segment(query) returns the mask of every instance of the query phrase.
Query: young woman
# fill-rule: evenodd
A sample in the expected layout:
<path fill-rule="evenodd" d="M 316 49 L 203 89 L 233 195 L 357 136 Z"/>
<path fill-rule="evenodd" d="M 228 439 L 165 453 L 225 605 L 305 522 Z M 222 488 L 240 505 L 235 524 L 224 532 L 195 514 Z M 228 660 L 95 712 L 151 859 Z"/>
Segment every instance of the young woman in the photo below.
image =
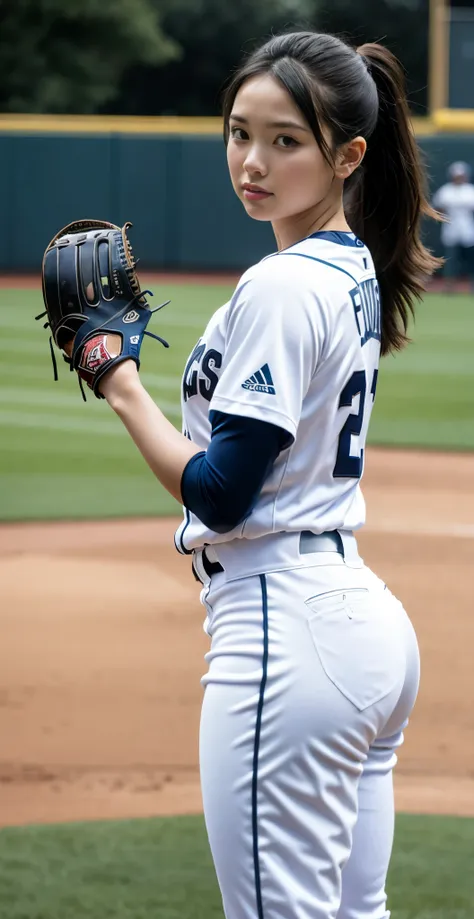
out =
<path fill-rule="evenodd" d="M 215 313 L 190 357 L 183 378 L 184 437 L 173 428 L 143 389 L 133 361 L 124 362 L 106 375 L 100 388 L 160 481 L 185 506 L 185 518 L 175 537 L 178 550 L 192 556 L 207 614 L 206 627 L 211 638 L 201 724 L 200 757 L 205 819 L 227 919 L 381 919 L 388 916 L 385 889 L 394 825 L 392 769 L 418 689 L 419 663 L 416 637 L 403 607 L 359 557 L 354 532 L 364 524 L 364 503 L 360 489 L 367 431 L 376 389 L 379 357 L 406 345 L 407 319 L 437 263 L 420 241 L 420 215 L 436 216 L 426 202 L 418 150 L 411 132 L 400 64 L 385 48 L 373 43 L 354 49 L 329 35 L 301 32 L 274 37 L 248 57 L 228 86 L 223 105 L 229 173 L 236 193 L 252 219 L 271 221 L 278 250 L 242 275 L 231 301 Z"/>

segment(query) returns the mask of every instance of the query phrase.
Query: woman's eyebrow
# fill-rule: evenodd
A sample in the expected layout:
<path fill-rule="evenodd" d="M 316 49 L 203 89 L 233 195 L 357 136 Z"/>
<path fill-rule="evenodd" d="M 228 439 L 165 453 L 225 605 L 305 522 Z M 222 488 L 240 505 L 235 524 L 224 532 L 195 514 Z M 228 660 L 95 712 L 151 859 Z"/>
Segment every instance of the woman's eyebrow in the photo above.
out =
<path fill-rule="evenodd" d="M 290 128 L 308 132 L 310 130 L 302 125 L 298 123 L 290 121 L 276 121 L 272 122 L 268 122 L 265 126 L 269 128 Z M 248 119 L 243 116 L 237 114 L 231 113 L 230 118 L 243 124 L 248 124 Z"/>

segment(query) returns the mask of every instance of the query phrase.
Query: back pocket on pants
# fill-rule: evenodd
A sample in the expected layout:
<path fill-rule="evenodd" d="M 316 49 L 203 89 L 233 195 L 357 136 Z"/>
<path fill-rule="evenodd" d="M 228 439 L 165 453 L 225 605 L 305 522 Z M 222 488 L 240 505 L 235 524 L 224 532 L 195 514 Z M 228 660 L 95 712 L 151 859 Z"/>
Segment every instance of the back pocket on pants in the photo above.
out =
<path fill-rule="evenodd" d="M 381 700 L 399 685 L 401 691 L 405 674 L 405 657 L 393 608 L 386 603 L 382 593 L 375 594 L 363 589 L 352 589 L 344 591 L 336 591 L 310 598 L 305 601 L 312 614 L 307 621 L 317 653 L 326 675 L 339 691 L 361 711 Z"/>

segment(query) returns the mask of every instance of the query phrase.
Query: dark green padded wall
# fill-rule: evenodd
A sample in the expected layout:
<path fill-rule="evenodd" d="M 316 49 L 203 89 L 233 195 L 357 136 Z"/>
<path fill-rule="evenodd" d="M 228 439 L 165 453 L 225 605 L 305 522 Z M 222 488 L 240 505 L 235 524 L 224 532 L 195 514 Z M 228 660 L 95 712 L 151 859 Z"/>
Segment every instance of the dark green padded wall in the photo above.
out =
<path fill-rule="evenodd" d="M 39 271 L 44 248 L 55 233 L 69 221 L 82 217 L 97 217 L 120 223 L 133 221 L 132 242 L 144 268 L 202 271 L 241 271 L 275 248 L 270 225 L 250 220 L 232 190 L 227 171 L 224 147 L 220 137 L 204 135 L 51 135 L 0 134 L 0 271 Z M 446 167 L 455 159 L 464 159 L 474 167 L 474 135 L 433 135 L 419 140 L 427 162 L 431 189 L 445 181 Z M 426 225 L 426 241 L 439 253 L 439 228 Z"/>
<path fill-rule="evenodd" d="M 275 243 L 270 225 L 250 219 L 233 191 L 227 169 L 224 144 L 218 137 L 196 137 L 183 140 L 179 168 L 180 195 L 179 200 L 179 238 L 178 265 L 195 269 L 239 269 L 247 267 L 275 249 Z"/>
<path fill-rule="evenodd" d="M 11 211 L 7 216 L 11 237 L 10 264 L 3 266 L 16 271 L 38 269 L 45 246 L 60 228 L 76 218 L 94 216 L 107 218 L 110 209 L 112 176 L 113 172 L 112 141 L 110 137 L 32 136 L 15 135 L 11 140 L 13 147 L 10 199 Z"/>
<path fill-rule="evenodd" d="M 131 221 L 134 225 L 130 235 L 135 249 L 143 264 L 162 266 L 166 263 L 168 242 L 166 218 L 167 202 L 167 177 L 169 150 L 169 143 L 150 143 L 148 138 L 124 135 L 115 137 L 113 143 L 112 171 L 109 195 L 109 211 L 111 220 L 121 225 L 126 221 Z"/>

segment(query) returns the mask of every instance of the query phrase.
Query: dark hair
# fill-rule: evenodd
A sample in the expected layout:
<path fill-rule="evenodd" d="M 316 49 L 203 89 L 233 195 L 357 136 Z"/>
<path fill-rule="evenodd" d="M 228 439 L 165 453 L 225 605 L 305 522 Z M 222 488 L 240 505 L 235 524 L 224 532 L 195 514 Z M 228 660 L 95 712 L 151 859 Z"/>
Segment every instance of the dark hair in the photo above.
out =
<path fill-rule="evenodd" d="M 402 67 L 394 55 L 380 44 L 365 44 L 355 49 L 335 36 L 310 32 L 293 32 L 273 37 L 249 56 L 233 76 L 224 93 L 223 106 L 225 142 L 229 137 L 229 119 L 236 95 L 243 83 L 250 77 L 267 72 L 279 80 L 303 114 L 328 162 L 333 163 L 337 148 L 360 134 L 367 140 L 367 150 L 361 165 L 345 183 L 344 199 L 347 222 L 371 251 L 381 291 L 382 307 L 382 354 L 401 349 L 409 340 L 406 335 L 410 311 L 414 316 L 415 302 L 422 297 L 426 280 L 442 263 L 423 245 L 420 235 L 421 215 L 441 219 L 428 203 L 425 188 L 425 177 L 418 147 L 412 132 Z M 328 144 L 323 135 L 324 125 L 330 128 L 332 143 Z"/>

